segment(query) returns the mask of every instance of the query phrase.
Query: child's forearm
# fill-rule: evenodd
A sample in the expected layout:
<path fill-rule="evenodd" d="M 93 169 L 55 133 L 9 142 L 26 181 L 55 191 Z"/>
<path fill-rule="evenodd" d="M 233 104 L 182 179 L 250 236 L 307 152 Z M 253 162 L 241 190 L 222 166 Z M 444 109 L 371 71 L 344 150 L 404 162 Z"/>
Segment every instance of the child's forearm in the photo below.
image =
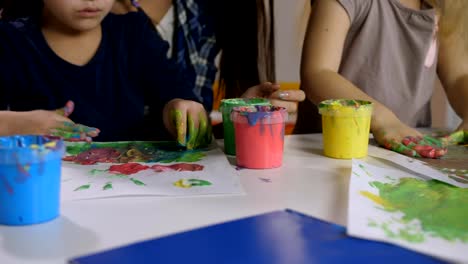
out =
<path fill-rule="evenodd" d="M 447 96 L 452 107 L 457 114 L 463 121 L 467 122 L 468 120 L 468 75 L 465 75 L 457 80 L 453 85 L 446 87 Z"/>
<path fill-rule="evenodd" d="M 5 136 L 10 135 L 17 134 L 18 130 L 17 127 L 18 125 L 21 121 L 21 113 L 19 112 L 7 111 L 0 111 L 0 136 Z"/>
<path fill-rule="evenodd" d="M 384 122 L 393 121 L 398 120 L 392 111 L 379 102 L 362 91 L 338 73 L 330 70 L 322 70 L 314 72 L 310 72 L 307 74 L 303 73 L 301 78 L 304 91 L 306 92 L 307 98 L 317 105 L 321 101 L 329 99 L 348 98 L 370 101 L 374 103 L 374 107 L 371 125 L 371 130 L 373 131 L 381 127 Z"/>

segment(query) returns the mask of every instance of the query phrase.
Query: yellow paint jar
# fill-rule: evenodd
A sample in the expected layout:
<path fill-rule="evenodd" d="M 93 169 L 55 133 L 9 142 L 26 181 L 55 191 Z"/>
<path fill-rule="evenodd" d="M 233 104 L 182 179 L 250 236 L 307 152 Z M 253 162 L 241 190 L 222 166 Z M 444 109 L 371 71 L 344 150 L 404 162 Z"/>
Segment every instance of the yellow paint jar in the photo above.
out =
<path fill-rule="evenodd" d="M 333 99 L 324 101 L 319 104 L 319 112 L 322 116 L 323 144 L 325 156 L 335 158 L 342 159 L 361 158 L 367 156 L 368 150 L 369 135 L 373 104 L 369 101 L 345 99 Z"/>

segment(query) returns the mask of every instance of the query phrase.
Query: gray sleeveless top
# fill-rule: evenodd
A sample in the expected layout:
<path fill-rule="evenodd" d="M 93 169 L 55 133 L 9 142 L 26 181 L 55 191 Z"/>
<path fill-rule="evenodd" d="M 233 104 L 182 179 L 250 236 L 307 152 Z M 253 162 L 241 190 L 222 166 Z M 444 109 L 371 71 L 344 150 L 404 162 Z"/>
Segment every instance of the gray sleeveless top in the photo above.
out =
<path fill-rule="evenodd" d="M 392 110 L 400 120 L 413 127 L 431 126 L 430 101 L 436 76 L 437 52 L 430 53 L 431 44 L 434 39 L 434 29 L 436 22 L 434 9 L 413 10 L 404 6 L 397 0 L 338 0 L 350 17 L 351 26 L 345 42 L 339 73 L 365 92 Z M 432 51 L 437 47 L 433 45 Z"/>

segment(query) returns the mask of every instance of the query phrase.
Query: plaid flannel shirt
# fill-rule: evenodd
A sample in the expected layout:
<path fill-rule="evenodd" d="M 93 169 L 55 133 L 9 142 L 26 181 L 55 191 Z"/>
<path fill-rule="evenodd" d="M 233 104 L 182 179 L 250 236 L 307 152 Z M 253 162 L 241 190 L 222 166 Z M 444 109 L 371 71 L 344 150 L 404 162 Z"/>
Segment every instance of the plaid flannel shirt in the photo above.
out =
<path fill-rule="evenodd" d="M 211 20 L 202 9 L 203 7 L 193 0 L 175 0 L 178 23 L 178 28 L 175 30 L 176 38 L 175 50 L 177 63 L 185 68 L 193 67 L 195 74 L 194 92 L 209 111 L 211 111 L 213 103 L 213 85 L 215 81 L 217 70 L 215 63 L 215 59 L 219 51 L 216 41 L 214 27 Z"/>
<path fill-rule="evenodd" d="M 216 77 L 217 69 L 215 63 L 215 58 L 219 52 L 219 48 L 216 42 L 214 26 L 210 16 L 209 18 L 199 0 L 174 0 L 176 27 L 174 30 L 175 40 L 173 43 L 173 58 L 188 76 L 193 76 L 194 83 L 194 87 L 193 91 L 199 100 L 205 107 L 208 111 L 212 111 L 213 101 L 213 87 Z M 138 1 L 132 1 L 135 7 L 139 7 Z"/>

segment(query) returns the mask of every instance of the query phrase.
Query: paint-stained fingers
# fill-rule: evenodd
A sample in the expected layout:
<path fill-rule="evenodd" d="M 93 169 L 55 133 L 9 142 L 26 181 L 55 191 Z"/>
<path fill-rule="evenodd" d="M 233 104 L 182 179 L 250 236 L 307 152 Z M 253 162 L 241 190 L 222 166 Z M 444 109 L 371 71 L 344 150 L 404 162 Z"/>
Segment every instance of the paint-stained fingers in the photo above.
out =
<path fill-rule="evenodd" d="M 429 145 L 440 148 L 445 147 L 445 145 L 443 141 L 441 139 L 432 137 L 427 135 L 424 135 L 421 140 L 419 144 Z"/>
<path fill-rule="evenodd" d="M 172 109 L 170 113 L 173 126 L 175 129 L 176 138 L 179 145 L 186 146 L 186 140 L 187 130 L 186 126 L 187 122 L 187 114 L 185 110 Z"/>
<path fill-rule="evenodd" d="M 297 112 L 298 106 L 297 102 L 287 101 L 279 100 L 275 99 L 271 99 L 273 100 L 270 100 L 271 104 L 275 106 L 282 107 L 286 108 L 288 113 L 293 113 Z"/>
<path fill-rule="evenodd" d="M 443 142 L 444 146 L 460 144 L 463 144 L 468 142 L 468 131 L 459 130 L 457 131 L 452 133 L 444 137 L 442 137 L 441 141 Z"/>
<path fill-rule="evenodd" d="M 199 119 L 196 113 L 189 111 L 187 114 L 187 120 L 188 130 L 187 139 L 187 143 L 186 145 L 187 149 L 191 150 L 195 148 L 197 144 L 197 139 L 199 135 Z"/>
<path fill-rule="evenodd" d="M 305 100 L 305 95 L 304 91 L 300 90 L 280 90 L 273 93 L 269 96 L 269 99 L 277 99 L 286 101 L 297 102 L 301 102 Z"/>
<path fill-rule="evenodd" d="M 50 132 L 50 134 L 54 136 L 61 137 L 65 140 L 68 141 L 85 141 L 89 142 L 92 141 L 91 137 L 88 137 L 85 133 L 75 132 L 70 132 L 59 129 L 52 129 Z"/>
<path fill-rule="evenodd" d="M 83 134 L 89 137 L 95 137 L 100 133 L 99 129 L 93 127 L 89 127 L 81 124 L 76 124 L 70 120 L 68 121 L 64 121 L 59 124 L 59 126 L 55 129 L 65 131 L 63 132 L 76 133 Z"/>
<path fill-rule="evenodd" d="M 56 113 L 59 115 L 66 117 L 70 116 L 74 110 L 74 108 L 75 106 L 73 101 L 69 100 L 65 105 L 64 107 L 59 109 L 55 110 L 55 114 Z"/>
<path fill-rule="evenodd" d="M 194 148 L 202 147 L 206 146 L 206 139 L 208 131 L 208 120 L 207 116 L 205 112 L 200 112 L 198 115 L 199 130 L 197 138 L 194 145 Z"/>
<path fill-rule="evenodd" d="M 211 121 L 208 117 L 207 126 L 207 131 L 205 135 L 204 144 L 204 146 L 209 146 L 211 143 L 213 139 L 213 137 Z"/>
<path fill-rule="evenodd" d="M 447 149 L 445 148 L 436 148 L 432 146 L 426 145 L 414 145 L 416 146 L 412 147 L 421 157 L 428 158 L 438 158 L 446 154 L 447 153 Z"/>
<path fill-rule="evenodd" d="M 406 137 L 401 141 L 404 145 L 416 151 L 421 157 L 428 158 L 439 158 L 447 153 L 447 149 L 444 145 L 441 140 L 431 137 L 426 135 L 422 137 Z"/>
<path fill-rule="evenodd" d="M 417 151 L 406 146 L 402 143 L 400 143 L 394 140 L 387 140 L 383 145 L 384 147 L 388 149 L 407 156 L 414 157 L 420 157 L 419 153 L 417 153 Z"/>

